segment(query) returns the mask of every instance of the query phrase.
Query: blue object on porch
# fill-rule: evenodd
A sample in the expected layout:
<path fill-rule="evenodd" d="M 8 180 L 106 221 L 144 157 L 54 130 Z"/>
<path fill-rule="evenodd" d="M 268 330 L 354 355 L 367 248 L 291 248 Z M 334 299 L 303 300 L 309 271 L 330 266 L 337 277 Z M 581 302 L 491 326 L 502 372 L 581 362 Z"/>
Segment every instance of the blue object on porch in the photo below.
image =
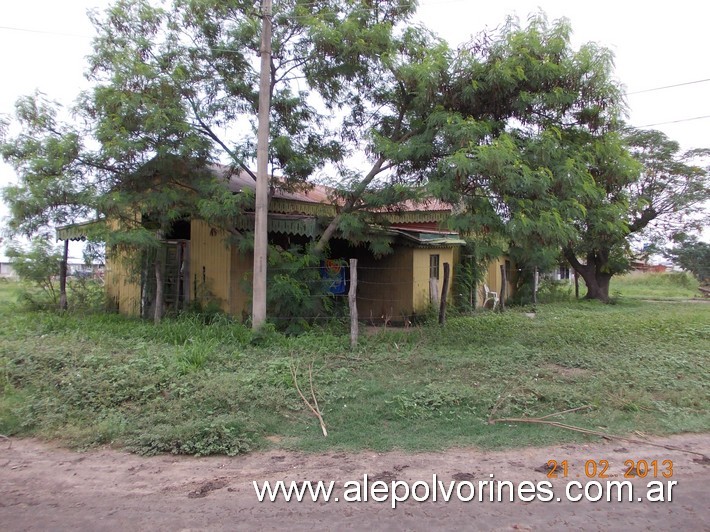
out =
<path fill-rule="evenodd" d="M 327 259 L 321 262 L 321 276 L 323 279 L 328 281 L 327 290 L 334 295 L 339 295 L 344 294 L 348 291 L 347 280 L 348 279 L 347 270 L 349 269 L 345 260 L 339 259 Z"/>

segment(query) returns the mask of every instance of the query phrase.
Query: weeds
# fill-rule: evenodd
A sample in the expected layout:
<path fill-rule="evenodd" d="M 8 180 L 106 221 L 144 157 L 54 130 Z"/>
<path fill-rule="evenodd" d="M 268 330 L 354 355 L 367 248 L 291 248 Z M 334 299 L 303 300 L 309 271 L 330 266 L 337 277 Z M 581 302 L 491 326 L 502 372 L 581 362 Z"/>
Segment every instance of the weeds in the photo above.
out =
<path fill-rule="evenodd" d="M 492 410 L 500 418 L 538 417 L 591 404 L 592 409 L 568 412 L 558 420 L 562 423 L 621 434 L 636 430 L 651 433 L 706 430 L 710 427 L 707 356 L 710 316 L 710 305 L 623 301 L 615 307 L 588 301 L 539 306 L 534 319 L 516 311 L 450 318 L 444 327 L 426 325 L 405 330 L 388 329 L 363 339 L 355 351 L 350 350 L 347 336 L 337 328 L 313 329 L 300 337 L 286 337 L 270 327 L 257 335 L 223 315 L 206 322 L 200 315 L 188 314 L 153 324 L 114 315 L 16 311 L 0 305 L 4 326 L 0 331 L 0 433 L 63 439 L 67 444 L 80 447 L 110 444 L 141 453 L 236 454 L 264 447 L 268 435 L 282 436 L 282 446 L 307 450 L 344 449 L 436 449 L 458 445 L 498 447 L 585 439 L 583 434 L 567 434 L 554 426 L 488 425 Z M 298 376 L 303 394 L 311 399 L 310 380 L 314 383 L 318 406 L 328 426 L 328 438 L 323 438 L 319 422 L 296 391 L 291 370 L 295 356 L 303 368 L 312 367 L 312 378 L 304 368 Z"/>

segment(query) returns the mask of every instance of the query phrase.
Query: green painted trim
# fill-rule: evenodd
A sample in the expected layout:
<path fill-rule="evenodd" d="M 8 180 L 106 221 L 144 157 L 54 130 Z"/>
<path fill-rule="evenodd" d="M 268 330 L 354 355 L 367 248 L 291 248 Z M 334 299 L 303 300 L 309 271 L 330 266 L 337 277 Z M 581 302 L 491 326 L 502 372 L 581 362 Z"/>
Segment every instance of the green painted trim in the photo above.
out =
<path fill-rule="evenodd" d="M 294 218 L 287 218 L 276 216 L 269 216 L 267 220 L 267 231 L 270 233 L 281 233 L 298 236 L 304 236 L 315 239 L 317 227 L 316 219 L 312 217 Z M 239 230 L 254 230 L 254 217 L 253 216 L 240 216 L 235 219 L 235 228 Z"/>
<path fill-rule="evenodd" d="M 448 211 L 413 211 L 409 212 L 396 212 L 378 213 L 374 214 L 375 219 L 391 223 L 426 223 L 435 222 L 439 223 L 447 221 L 452 214 Z"/>
<path fill-rule="evenodd" d="M 300 202 L 291 200 L 279 199 L 271 199 L 269 206 L 269 212 L 288 214 L 303 214 L 313 216 L 333 217 L 337 214 L 335 206 L 321 203 L 314 203 Z"/>
<path fill-rule="evenodd" d="M 56 236 L 57 240 L 86 240 L 91 229 L 100 227 L 98 226 L 103 223 L 103 220 L 94 220 L 86 222 L 66 225 L 56 228 Z"/>

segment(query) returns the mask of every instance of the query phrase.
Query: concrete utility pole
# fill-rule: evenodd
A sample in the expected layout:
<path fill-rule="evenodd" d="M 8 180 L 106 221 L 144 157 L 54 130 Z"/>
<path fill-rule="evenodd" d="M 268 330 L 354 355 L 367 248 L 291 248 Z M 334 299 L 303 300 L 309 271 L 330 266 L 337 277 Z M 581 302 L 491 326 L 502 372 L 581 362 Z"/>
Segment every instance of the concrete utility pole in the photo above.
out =
<path fill-rule="evenodd" d="M 253 286 L 252 326 L 255 331 L 266 321 L 266 289 L 268 241 L 267 230 L 269 177 L 268 168 L 269 123 L 271 79 L 272 0 L 262 0 L 262 15 L 261 60 L 258 117 L 257 150 L 257 173 L 255 203 L 255 216 Z"/>

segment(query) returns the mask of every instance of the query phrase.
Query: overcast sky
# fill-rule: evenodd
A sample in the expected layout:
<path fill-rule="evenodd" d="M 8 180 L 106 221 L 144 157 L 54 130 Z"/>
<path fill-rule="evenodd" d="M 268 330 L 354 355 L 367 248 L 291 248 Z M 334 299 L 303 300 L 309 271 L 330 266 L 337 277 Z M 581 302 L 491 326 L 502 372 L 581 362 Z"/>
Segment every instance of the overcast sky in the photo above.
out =
<path fill-rule="evenodd" d="M 567 17 L 572 22 L 574 46 L 592 40 L 611 49 L 616 57 L 616 77 L 626 88 L 631 124 L 638 127 L 651 126 L 662 131 L 686 148 L 710 147 L 710 82 L 702 81 L 710 78 L 710 27 L 710 5 L 700 1 L 679 0 L 661 3 L 599 0 L 582 2 L 573 0 L 521 0 L 517 1 L 421 0 L 417 19 L 456 46 L 482 29 L 499 26 L 507 15 L 518 15 L 523 22 L 530 13 L 542 10 L 552 19 Z M 106 0 L 3 0 L 0 4 L 0 114 L 11 114 L 16 98 L 39 89 L 51 98 L 68 105 L 87 84 L 84 78 L 85 58 L 89 52 L 93 29 L 86 15 L 87 9 L 94 7 L 104 8 L 112 2 Z M 0 187 L 14 178 L 11 169 L 2 163 L 0 167 Z M 2 205 L 0 214 L 7 212 Z M 681 84 L 673 88 L 659 88 Z"/>

